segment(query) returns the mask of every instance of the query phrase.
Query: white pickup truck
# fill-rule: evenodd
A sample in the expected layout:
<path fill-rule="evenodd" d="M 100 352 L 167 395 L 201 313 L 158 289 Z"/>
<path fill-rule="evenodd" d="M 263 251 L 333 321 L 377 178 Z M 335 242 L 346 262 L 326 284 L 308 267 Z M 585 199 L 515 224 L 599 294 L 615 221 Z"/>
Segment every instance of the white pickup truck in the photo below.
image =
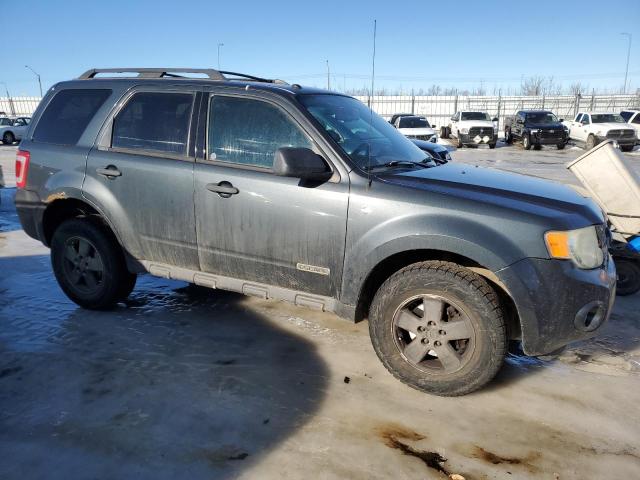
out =
<path fill-rule="evenodd" d="M 3 117 L 0 120 L 0 140 L 6 145 L 10 145 L 21 140 L 23 135 L 26 134 L 30 120 L 30 117 L 19 117 L 15 118 Z"/>
<path fill-rule="evenodd" d="M 460 111 L 452 116 L 448 125 L 441 127 L 441 138 L 448 138 L 452 137 L 456 139 L 457 148 L 460 148 L 465 145 L 473 145 L 488 144 L 491 149 L 495 148 L 498 139 L 497 122 L 497 118 L 491 119 L 487 113 L 475 111 Z"/>
<path fill-rule="evenodd" d="M 640 144 L 640 110 L 624 110 L 619 113 L 631 128 L 632 126 L 636 131 L 636 136 Z"/>
<path fill-rule="evenodd" d="M 563 124 L 568 130 L 570 139 L 577 143 L 584 145 L 586 149 L 591 149 L 604 140 L 612 140 L 616 141 L 622 151 L 628 152 L 632 150 L 637 141 L 637 134 L 635 129 L 627 125 L 625 121 L 620 114 L 607 112 L 579 112 L 573 121 L 564 121 Z"/>

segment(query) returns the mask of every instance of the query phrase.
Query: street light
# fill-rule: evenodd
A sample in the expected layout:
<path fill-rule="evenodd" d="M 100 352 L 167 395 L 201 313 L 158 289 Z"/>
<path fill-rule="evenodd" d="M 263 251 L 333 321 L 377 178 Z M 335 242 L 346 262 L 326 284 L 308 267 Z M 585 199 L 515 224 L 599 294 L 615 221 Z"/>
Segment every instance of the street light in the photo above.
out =
<path fill-rule="evenodd" d="M 33 70 L 30 66 L 26 65 L 25 64 L 25 68 L 29 69 L 31 71 L 36 75 L 38 80 L 40 93 L 40 94 L 41 99 L 43 95 L 42 91 L 41 78 L 39 74 Z"/>
<path fill-rule="evenodd" d="M 632 38 L 632 34 L 627 32 L 621 32 L 621 35 L 624 35 L 628 37 L 628 45 L 627 56 L 625 74 L 623 93 L 626 93 L 627 89 L 627 81 L 629 64 L 630 54 L 631 44 Z"/>
<path fill-rule="evenodd" d="M 220 48 L 224 46 L 224 43 L 218 43 L 217 46 L 217 58 L 218 70 L 220 70 Z"/>

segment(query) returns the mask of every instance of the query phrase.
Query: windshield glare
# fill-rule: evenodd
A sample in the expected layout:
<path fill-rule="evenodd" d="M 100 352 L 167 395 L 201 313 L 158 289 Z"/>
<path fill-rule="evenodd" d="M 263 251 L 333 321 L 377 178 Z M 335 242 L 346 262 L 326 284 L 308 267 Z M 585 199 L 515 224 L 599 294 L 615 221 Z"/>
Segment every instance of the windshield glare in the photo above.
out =
<path fill-rule="evenodd" d="M 557 117 L 553 114 L 548 112 L 543 112 L 541 113 L 529 113 L 526 117 L 528 122 L 535 124 L 546 124 L 557 123 L 558 121 Z"/>
<path fill-rule="evenodd" d="M 617 114 L 591 114 L 592 123 L 625 123 L 625 122 L 621 115 Z"/>
<path fill-rule="evenodd" d="M 481 112 L 462 112 L 461 115 L 461 120 L 481 120 L 490 121 L 489 115 L 487 113 Z"/>
<path fill-rule="evenodd" d="M 428 120 L 424 117 L 401 117 L 399 121 L 399 128 L 429 128 Z"/>
<path fill-rule="evenodd" d="M 328 94 L 318 94 L 316 95 L 299 95 L 300 101 L 357 166 L 364 170 L 391 162 L 406 162 L 421 163 L 428 156 L 390 124 L 360 101 L 350 97 Z"/>

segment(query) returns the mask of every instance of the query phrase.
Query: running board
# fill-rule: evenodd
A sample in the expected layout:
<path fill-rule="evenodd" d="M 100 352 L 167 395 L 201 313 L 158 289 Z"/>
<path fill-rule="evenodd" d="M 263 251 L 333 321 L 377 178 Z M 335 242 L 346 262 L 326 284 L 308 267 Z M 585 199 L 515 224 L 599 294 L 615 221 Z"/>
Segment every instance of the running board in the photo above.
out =
<path fill-rule="evenodd" d="M 179 280 L 214 289 L 228 290 L 265 299 L 282 300 L 297 305 L 320 311 L 326 311 L 345 316 L 344 306 L 334 298 L 315 295 L 308 293 L 265 284 L 257 283 L 239 279 L 196 271 L 154 262 L 143 260 L 139 261 L 150 275 L 173 280 Z"/>

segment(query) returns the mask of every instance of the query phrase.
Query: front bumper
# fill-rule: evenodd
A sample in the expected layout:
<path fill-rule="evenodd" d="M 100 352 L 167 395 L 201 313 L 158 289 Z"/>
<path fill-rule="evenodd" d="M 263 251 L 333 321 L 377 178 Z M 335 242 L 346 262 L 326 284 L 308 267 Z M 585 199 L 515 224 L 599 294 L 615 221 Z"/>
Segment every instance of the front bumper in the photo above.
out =
<path fill-rule="evenodd" d="M 633 146 L 638 143 L 638 139 L 635 137 L 613 138 L 609 138 L 606 136 L 600 136 L 596 135 L 596 140 L 598 144 L 607 140 L 612 140 L 620 146 Z"/>
<path fill-rule="evenodd" d="M 475 135 L 472 137 L 468 134 L 458 133 L 460 137 L 461 143 L 465 145 L 473 145 L 492 144 L 496 144 L 498 140 L 498 135 L 495 131 L 492 135 L 485 135 L 481 137 L 479 135 Z"/>
<path fill-rule="evenodd" d="M 615 296 L 616 273 L 613 261 L 609 255 L 601 268 L 585 270 L 575 267 L 572 261 L 529 258 L 517 262 L 495 273 L 507 288 L 515 304 L 520 320 L 523 350 L 528 355 L 543 355 L 554 351 L 574 341 L 591 337 L 608 320 Z"/>
<path fill-rule="evenodd" d="M 567 144 L 568 138 L 566 135 L 560 136 L 557 135 L 537 132 L 531 132 L 531 143 L 541 145 L 550 145 Z"/>

